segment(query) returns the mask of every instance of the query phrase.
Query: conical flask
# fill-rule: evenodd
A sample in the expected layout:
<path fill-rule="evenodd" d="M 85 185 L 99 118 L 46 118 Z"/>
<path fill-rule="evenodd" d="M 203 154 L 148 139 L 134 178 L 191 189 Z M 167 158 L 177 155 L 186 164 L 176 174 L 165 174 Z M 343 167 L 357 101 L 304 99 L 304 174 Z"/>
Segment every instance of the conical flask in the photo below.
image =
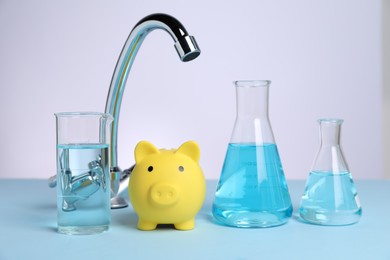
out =
<path fill-rule="evenodd" d="M 362 214 L 362 210 L 352 177 L 342 151 L 340 144 L 340 132 L 343 119 L 318 119 L 320 127 L 320 136 L 321 140 L 320 147 L 307 180 L 305 191 L 302 197 L 299 212 L 301 219 L 312 224 L 325 225 L 346 225 L 358 222 Z"/>
<path fill-rule="evenodd" d="M 267 227 L 285 224 L 292 213 L 291 201 L 282 166 L 268 116 L 268 92 L 270 81 L 235 81 L 237 109 L 236 119 L 219 181 L 216 191 L 212 211 L 215 220 L 224 225 L 238 227 Z"/>

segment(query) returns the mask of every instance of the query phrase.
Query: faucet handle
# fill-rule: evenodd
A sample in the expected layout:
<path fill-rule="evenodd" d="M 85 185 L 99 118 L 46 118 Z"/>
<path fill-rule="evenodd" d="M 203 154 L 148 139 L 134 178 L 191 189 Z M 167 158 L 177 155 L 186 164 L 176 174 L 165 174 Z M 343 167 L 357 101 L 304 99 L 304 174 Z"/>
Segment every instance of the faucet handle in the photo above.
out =
<path fill-rule="evenodd" d="M 48 181 L 48 185 L 51 189 L 52 188 L 56 187 L 57 183 L 56 175 L 52 175 L 54 176 L 49 177 Z"/>

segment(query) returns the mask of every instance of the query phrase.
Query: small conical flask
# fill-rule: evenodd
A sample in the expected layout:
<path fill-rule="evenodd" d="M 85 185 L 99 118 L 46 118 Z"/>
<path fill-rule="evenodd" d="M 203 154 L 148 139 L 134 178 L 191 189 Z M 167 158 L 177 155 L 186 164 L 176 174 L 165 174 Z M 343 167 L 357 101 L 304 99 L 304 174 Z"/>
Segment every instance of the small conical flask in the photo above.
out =
<path fill-rule="evenodd" d="M 268 116 L 268 92 L 270 81 L 235 81 L 237 109 L 236 119 L 217 188 L 212 209 L 213 215 L 216 221 L 224 225 L 236 227 L 270 227 L 285 224 L 292 214 L 292 205 L 282 166 Z"/>
<path fill-rule="evenodd" d="M 339 119 L 318 119 L 320 127 L 320 136 L 321 140 L 320 147 L 309 175 L 307 181 L 305 190 L 301 200 L 299 214 L 302 220 L 313 224 L 324 225 L 348 225 L 358 222 L 362 214 L 362 210 L 352 177 L 342 151 L 340 144 L 340 131 L 343 120 Z"/>

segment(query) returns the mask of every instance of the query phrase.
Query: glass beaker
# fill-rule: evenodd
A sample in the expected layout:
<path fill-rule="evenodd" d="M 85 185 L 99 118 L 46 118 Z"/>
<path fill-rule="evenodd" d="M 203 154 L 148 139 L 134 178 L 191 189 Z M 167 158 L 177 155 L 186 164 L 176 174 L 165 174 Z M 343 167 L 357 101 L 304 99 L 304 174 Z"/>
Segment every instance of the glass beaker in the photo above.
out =
<path fill-rule="evenodd" d="M 238 227 L 269 227 L 284 224 L 292 214 L 292 206 L 287 184 L 268 116 L 268 92 L 271 81 L 256 80 L 252 81 L 235 81 L 237 110 L 235 122 L 218 185 L 216 191 L 212 211 L 214 218 L 223 225 Z"/>
<path fill-rule="evenodd" d="M 301 219 L 312 224 L 325 225 L 346 225 L 358 222 L 362 214 L 362 210 L 352 177 L 342 151 L 340 144 L 340 133 L 343 119 L 318 119 L 320 127 L 320 147 L 309 175 L 307 181 L 304 193 L 302 197 L 299 212 Z"/>
<path fill-rule="evenodd" d="M 63 113 L 55 113 L 56 121 L 57 171 L 57 212 L 58 232 L 66 234 L 91 234 L 98 233 L 108 230 L 111 218 L 110 213 L 110 182 L 109 165 L 110 125 L 112 121 L 112 115 L 94 112 L 65 112 Z"/>

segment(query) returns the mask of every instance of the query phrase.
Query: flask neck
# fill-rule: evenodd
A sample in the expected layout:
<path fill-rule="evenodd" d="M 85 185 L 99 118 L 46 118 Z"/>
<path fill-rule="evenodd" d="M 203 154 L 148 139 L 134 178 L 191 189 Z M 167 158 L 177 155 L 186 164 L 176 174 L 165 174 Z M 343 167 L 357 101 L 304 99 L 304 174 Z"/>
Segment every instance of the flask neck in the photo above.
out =
<path fill-rule="evenodd" d="M 274 143 L 274 138 L 268 116 L 268 93 L 270 81 L 258 80 L 260 81 L 235 81 L 234 83 L 236 87 L 236 105 L 237 103 L 236 120 L 231 139 L 231 143 L 253 144 L 260 145 L 268 143 Z"/>
<path fill-rule="evenodd" d="M 341 126 L 343 122 L 343 120 L 339 119 L 321 119 L 318 121 L 320 125 L 320 129 L 321 145 L 328 146 L 339 146 L 340 144 L 340 140 Z"/>
<path fill-rule="evenodd" d="M 240 85 L 236 82 L 236 93 L 237 115 L 238 118 L 259 118 L 268 119 L 268 94 L 269 86 L 268 84 L 260 86 L 252 85 L 251 86 L 247 85 Z"/>
<path fill-rule="evenodd" d="M 338 119 L 319 119 L 320 129 L 320 133 L 321 141 L 320 148 L 318 152 L 311 171 L 320 172 L 325 172 L 335 174 L 339 174 L 349 172 L 348 166 L 343 154 L 340 144 L 340 140 L 341 126 L 344 120 Z"/>

